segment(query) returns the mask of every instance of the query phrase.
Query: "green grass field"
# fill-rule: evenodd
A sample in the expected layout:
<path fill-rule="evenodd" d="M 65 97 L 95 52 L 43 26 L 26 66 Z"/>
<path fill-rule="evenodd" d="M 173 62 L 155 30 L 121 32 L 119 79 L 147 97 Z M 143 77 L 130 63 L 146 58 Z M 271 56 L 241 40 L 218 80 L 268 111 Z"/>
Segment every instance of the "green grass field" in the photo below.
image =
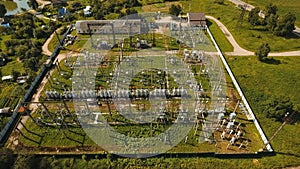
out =
<path fill-rule="evenodd" d="M 212 1 L 208 0 L 196 1 L 198 0 L 191 0 L 189 1 L 182 1 L 183 8 L 184 12 L 188 12 L 189 10 L 193 12 L 204 12 L 208 15 L 212 15 L 216 18 L 219 18 L 222 23 L 227 27 L 239 44 L 242 47 L 249 50 L 254 51 L 264 42 L 269 43 L 271 48 L 272 52 L 285 51 L 300 50 L 299 38 L 294 37 L 286 39 L 286 38 L 274 36 L 273 34 L 257 29 L 253 29 L 247 21 L 247 12 L 241 25 L 238 25 L 241 12 L 235 5 L 226 0 L 224 5 L 217 4 Z"/>
<path fill-rule="evenodd" d="M 246 97 L 259 121 L 268 138 L 270 138 L 281 124 L 265 117 L 267 116 L 262 113 L 264 100 L 265 101 L 273 96 L 278 96 L 282 95 L 290 97 L 295 104 L 298 104 L 300 100 L 298 93 L 300 92 L 300 74 L 298 73 L 300 70 L 300 61 L 298 57 L 276 57 L 275 59 L 281 62 L 280 64 L 276 65 L 259 62 L 256 57 L 252 56 L 253 57 L 227 57 L 227 60 L 239 83 L 244 92 Z M 287 125 L 282 129 L 271 143 L 274 149 L 278 154 L 274 157 L 266 157 L 261 160 L 269 165 L 274 162 L 274 168 L 279 167 L 300 165 L 300 150 L 298 146 L 300 143 L 299 121 L 298 124 Z"/>
<path fill-rule="evenodd" d="M 265 1 L 257 0 L 248 0 L 248 3 L 253 5 L 256 6 L 261 7 L 259 8 L 264 9 L 267 4 L 271 3 L 275 4 L 278 8 L 279 9 L 278 11 L 279 15 L 283 16 L 285 14 L 289 12 L 291 12 L 295 14 L 297 19 L 296 22 L 296 26 L 300 27 L 300 12 L 299 7 L 300 9 L 300 4 L 298 0 L 291 0 L 287 1 L 279 0 L 263 0 Z"/>
<path fill-rule="evenodd" d="M 211 20 L 207 20 L 209 21 L 207 22 L 210 30 L 219 46 L 223 53 L 224 52 L 231 52 L 233 51 L 233 47 L 224 34 L 215 22 Z"/>

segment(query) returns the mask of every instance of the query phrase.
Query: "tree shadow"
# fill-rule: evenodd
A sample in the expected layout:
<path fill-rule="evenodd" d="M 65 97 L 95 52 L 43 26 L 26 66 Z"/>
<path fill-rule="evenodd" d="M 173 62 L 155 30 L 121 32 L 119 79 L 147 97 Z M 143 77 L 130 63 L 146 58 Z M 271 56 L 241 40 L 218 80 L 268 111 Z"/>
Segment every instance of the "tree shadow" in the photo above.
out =
<path fill-rule="evenodd" d="M 263 63 L 277 65 L 281 64 L 281 61 L 273 58 L 266 58 L 260 61 L 264 62 Z"/>
<path fill-rule="evenodd" d="M 300 36 L 299 36 L 294 33 L 291 33 L 285 36 L 282 36 L 286 39 L 300 39 Z"/>

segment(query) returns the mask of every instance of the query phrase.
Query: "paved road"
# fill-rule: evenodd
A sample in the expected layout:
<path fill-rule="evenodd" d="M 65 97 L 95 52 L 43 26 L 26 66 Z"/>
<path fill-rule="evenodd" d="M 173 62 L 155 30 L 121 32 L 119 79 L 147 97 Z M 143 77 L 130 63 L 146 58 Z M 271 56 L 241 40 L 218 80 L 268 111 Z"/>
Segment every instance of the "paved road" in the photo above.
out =
<path fill-rule="evenodd" d="M 233 55 L 244 56 L 254 55 L 254 52 L 249 51 L 240 47 L 230 32 L 226 27 L 224 24 L 223 24 L 217 19 L 211 16 L 206 16 L 206 18 L 213 20 L 217 24 L 224 34 L 229 41 L 232 45 L 234 49 L 234 51 L 232 52 L 228 52 L 225 54 L 229 55 Z"/>
<path fill-rule="evenodd" d="M 226 37 L 232 45 L 234 47 L 234 51 L 232 52 L 226 52 L 227 55 L 238 56 L 253 56 L 254 54 L 254 52 L 250 51 L 247 50 L 239 46 L 239 45 L 236 41 L 232 35 L 223 23 L 222 23 L 217 19 L 211 16 L 205 16 L 209 19 L 213 20 L 219 27 L 222 30 Z M 300 51 L 291 51 L 289 52 L 285 52 L 269 53 L 269 56 L 300 56 Z"/>

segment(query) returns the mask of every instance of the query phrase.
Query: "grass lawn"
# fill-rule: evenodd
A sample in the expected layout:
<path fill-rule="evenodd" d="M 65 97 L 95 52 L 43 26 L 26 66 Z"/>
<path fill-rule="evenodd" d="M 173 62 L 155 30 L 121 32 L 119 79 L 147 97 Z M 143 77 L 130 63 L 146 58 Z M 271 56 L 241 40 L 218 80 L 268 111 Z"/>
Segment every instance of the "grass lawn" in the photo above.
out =
<path fill-rule="evenodd" d="M 280 64 L 276 65 L 259 62 L 256 57 L 252 56 L 253 57 L 227 57 L 227 60 L 239 83 L 244 92 L 246 97 L 259 121 L 268 138 L 270 138 L 281 124 L 265 117 L 267 116 L 262 113 L 263 108 L 262 104 L 272 96 L 276 96 L 285 95 L 291 98 L 294 103 L 298 104 L 300 100 L 300 96 L 298 94 L 300 91 L 300 74 L 298 73 L 300 70 L 300 61 L 298 57 L 276 57 L 275 59 L 281 62 Z M 292 165 L 300 165 L 300 150 L 298 146 L 300 143 L 300 135 L 299 124 L 295 124 L 291 125 L 287 125 L 282 129 L 271 143 L 274 149 L 278 154 L 274 157 L 265 157 L 258 161 L 268 164 L 274 163 L 274 168 Z"/>
<path fill-rule="evenodd" d="M 0 4 L 4 4 L 6 9 L 8 10 L 6 11 L 11 11 L 17 8 L 17 3 L 16 3 L 12 1 L 5 1 L 1 0 L 0 3 Z"/>
<path fill-rule="evenodd" d="M 223 53 L 224 52 L 231 52 L 233 51 L 233 47 L 226 37 L 225 36 L 221 29 L 218 26 L 214 21 L 210 20 L 208 20 L 207 23 L 209 27 L 210 30 L 219 46 Z"/>
<path fill-rule="evenodd" d="M 6 48 L 6 47 L 4 42 L 10 39 L 11 37 L 11 35 L 0 35 L 0 39 L 1 37 L 0 42 L 0 48 L 3 52 Z"/>
<path fill-rule="evenodd" d="M 291 0 L 287 1 L 279 0 L 263 0 L 265 1 L 257 0 L 248 0 L 248 3 L 253 5 L 254 6 L 261 7 L 259 8 L 264 9 L 266 5 L 270 4 L 268 3 L 272 3 L 278 6 L 278 12 L 280 16 L 282 16 L 289 12 L 293 13 L 295 14 L 297 19 L 296 22 L 296 26 L 300 27 L 300 12 L 299 7 L 300 9 L 300 4 L 298 0 Z"/>
<path fill-rule="evenodd" d="M 12 70 L 19 71 L 21 74 L 24 73 L 23 63 L 16 60 L 9 62 L 4 66 L 3 66 L 1 70 L 2 70 L 2 74 L 3 76 L 10 75 L 11 75 Z"/>
<path fill-rule="evenodd" d="M 193 12 L 204 12 L 208 15 L 212 15 L 216 18 L 219 18 L 222 23 L 227 27 L 239 44 L 242 47 L 249 50 L 254 51 L 264 42 L 266 42 L 270 45 L 272 52 L 281 51 L 285 51 L 300 50 L 299 38 L 293 37 L 288 39 L 280 37 L 274 36 L 273 34 L 257 29 L 252 28 L 250 24 L 247 21 L 247 13 L 241 26 L 238 25 L 241 12 L 235 5 L 228 1 L 225 1 L 225 4 L 223 5 L 216 4 L 209 0 L 204 0 L 200 1 L 196 0 L 191 0 L 189 1 L 182 1 L 183 8 L 184 12 L 188 12 L 189 10 Z"/>
<path fill-rule="evenodd" d="M 170 8 L 172 4 L 179 4 L 179 2 L 165 2 L 163 3 L 158 3 L 150 5 L 143 5 L 142 7 L 142 11 L 145 12 L 156 12 L 158 11 L 168 13 L 169 9 Z"/>

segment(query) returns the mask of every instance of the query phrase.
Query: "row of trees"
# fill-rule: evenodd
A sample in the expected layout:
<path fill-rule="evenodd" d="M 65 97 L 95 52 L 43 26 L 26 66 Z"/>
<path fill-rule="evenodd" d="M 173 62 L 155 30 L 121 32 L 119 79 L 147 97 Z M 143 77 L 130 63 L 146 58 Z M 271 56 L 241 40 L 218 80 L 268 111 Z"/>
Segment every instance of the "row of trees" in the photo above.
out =
<path fill-rule="evenodd" d="M 296 18 L 295 14 L 294 14 L 290 12 L 280 17 L 277 12 L 278 12 L 278 9 L 276 5 L 270 4 L 265 7 L 264 14 L 261 14 L 261 10 L 258 6 L 250 11 L 248 17 L 248 21 L 251 25 L 256 26 L 265 26 L 265 29 L 273 33 L 278 36 L 285 36 L 285 37 L 291 34 L 295 28 L 295 24 Z M 259 15 L 264 16 L 263 18 L 259 18 L 261 17 Z"/>
<path fill-rule="evenodd" d="M 133 7 L 141 6 L 141 5 L 138 0 L 125 0 L 109 1 L 101 2 L 103 1 L 94 0 L 93 2 L 92 0 L 93 7 L 92 11 L 93 13 L 93 17 L 96 19 L 106 19 L 106 16 L 109 15 L 114 15 L 115 18 L 109 18 L 112 19 L 118 19 L 118 18 L 123 16 L 137 13 L 137 12 Z M 122 12 L 123 9 L 126 9 L 126 13 Z"/>

